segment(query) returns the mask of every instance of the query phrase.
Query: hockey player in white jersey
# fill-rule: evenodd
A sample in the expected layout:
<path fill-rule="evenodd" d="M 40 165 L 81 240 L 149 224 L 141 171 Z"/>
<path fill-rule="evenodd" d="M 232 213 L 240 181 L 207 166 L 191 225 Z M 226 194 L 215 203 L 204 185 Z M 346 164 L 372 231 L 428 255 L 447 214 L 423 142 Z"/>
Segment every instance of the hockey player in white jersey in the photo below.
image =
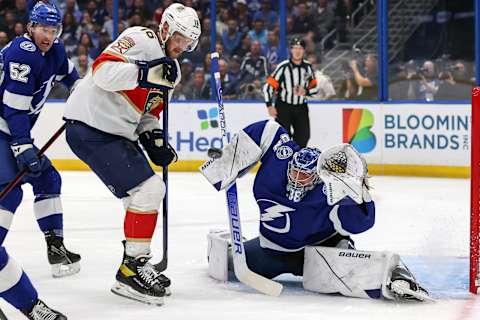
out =
<path fill-rule="evenodd" d="M 171 145 L 163 145 L 159 117 L 163 109 L 163 93 L 168 90 L 170 98 L 176 84 L 180 82 L 180 68 L 177 58 L 185 51 L 192 51 L 196 46 L 201 33 L 200 22 L 195 11 L 175 2 L 164 11 L 158 31 L 142 27 L 130 27 L 111 43 L 94 62 L 91 69 L 67 101 L 65 113 L 67 141 L 73 152 L 91 168 L 116 197 L 122 200 L 126 212 L 124 222 L 124 257 L 116 276 L 117 281 L 111 289 L 115 294 L 150 304 L 162 305 L 171 280 L 157 272 L 150 262 L 150 246 L 158 216 L 158 209 L 165 194 L 165 186 L 161 178 L 154 173 L 138 143 L 142 145 L 153 163 L 160 166 L 167 166 L 178 158 Z"/>
<path fill-rule="evenodd" d="M 390 252 L 376 252 L 355 250 L 351 236 L 364 232 L 372 227 L 375 221 L 375 205 L 370 195 L 367 183 L 367 166 L 363 157 L 348 144 L 335 146 L 321 152 L 318 148 L 300 148 L 275 121 L 261 121 L 250 125 L 239 132 L 223 150 L 221 158 L 208 160 L 201 169 L 208 181 L 218 190 L 226 188 L 258 161 L 262 163 L 256 175 L 253 187 L 253 193 L 260 212 L 259 236 L 245 242 L 244 246 L 248 268 L 261 276 L 272 279 L 281 274 L 288 273 L 303 277 L 304 287 L 309 290 L 324 293 L 340 293 L 347 296 L 373 298 L 429 300 L 428 294 L 418 283 L 398 255 Z M 220 280 L 227 280 L 232 263 L 228 258 L 230 232 L 209 233 L 209 275 Z"/>

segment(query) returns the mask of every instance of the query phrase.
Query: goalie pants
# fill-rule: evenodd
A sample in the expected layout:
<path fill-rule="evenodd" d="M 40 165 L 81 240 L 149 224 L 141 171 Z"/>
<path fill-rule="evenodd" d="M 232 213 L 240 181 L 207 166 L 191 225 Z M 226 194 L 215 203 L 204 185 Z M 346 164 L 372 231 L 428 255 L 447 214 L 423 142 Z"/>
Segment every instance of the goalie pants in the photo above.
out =
<path fill-rule="evenodd" d="M 288 253 L 265 249 L 260 246 L 260 241 L 258 237 L 256 237 L 244 243 L 247 264 L 250 270 L 267 278 L 272 279 L 279 275 L 286 273 L 291 273 L 297 276 L 303 276 L 304 258 L 304 250 Z M 322 246 L 331 247 L 335 247 L 341 240 L 350 238 L 337 234 L 321 243 Z M 229 270 L 233 271 L 233 264 L 232 257 L 229 256 L 228 266 Z"/>
<path fill-rule="evenodd" d="M 283 101 L 277 100 L 275 107 L 278 113 L 276 119 L 276 120 L 289 134 L 298 145 L 302 148 L 307 146 L 308 141 L 310 137 L 310 126 L 308 105 L 306 103 L 298 105 L 289 104 Z"/>
<path fill-rule="evenodd" d="M 118 198 L 122 198 L 128 196 L 127 192 L 153 176 L 154 172 L 150 166 L 146 157 L 137 142 L 134 142 L 123 137 L 104 132 L 89 126 L 81 122 L 72 120 L 66 120 L 66 140 L 73 152 L 92 169 L 113 194 Z"/>

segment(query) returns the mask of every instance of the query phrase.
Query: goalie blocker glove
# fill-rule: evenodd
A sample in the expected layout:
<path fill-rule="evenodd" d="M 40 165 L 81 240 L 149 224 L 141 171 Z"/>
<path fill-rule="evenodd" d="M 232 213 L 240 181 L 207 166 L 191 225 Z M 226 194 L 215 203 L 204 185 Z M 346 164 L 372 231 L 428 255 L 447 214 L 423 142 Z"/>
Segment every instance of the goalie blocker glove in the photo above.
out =
<path fill-rule="evenodd" d="M 162 58 L 149 61 L 135 61 L 139 68 L 138 77 L 138 83 L 140 87 L 145 88 L 154 88 L 164 90 L 169 90 L 174 88 L 174 85 L 178 75 L 177 66 L 174 60 L 168 57 L 162 57 Z"/>
<path fill-rule="evenodd" d="M 171 163 L 177 161 L 178 157 L 174 149 L 170 145 L 164 146 L 163 141 L 163 130 L 159 129 L 154 129 L 151 131 L 147 131 L 139 135 L 139 141 L 146 151 L 150 159 L 155 165 L 164 167 L 169 165 Z"/>

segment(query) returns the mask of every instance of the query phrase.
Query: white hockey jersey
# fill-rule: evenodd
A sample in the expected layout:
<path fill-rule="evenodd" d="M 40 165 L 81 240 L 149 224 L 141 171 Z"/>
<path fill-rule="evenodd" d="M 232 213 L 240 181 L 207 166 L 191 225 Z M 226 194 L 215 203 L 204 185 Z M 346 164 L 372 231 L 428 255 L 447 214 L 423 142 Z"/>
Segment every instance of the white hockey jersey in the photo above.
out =
<path fill-rule="evenodd" d="M 163 109 L 163 93 L 157 89 L 138 88 L 138 67 L 135 63 L 136 60 L 150 61 L 166 56 L 155 32 L 148 28 L 142 27 L 132 27 L 127 29 L 112 43 L 108 46 L 94 62 L 91 68 L 75 89 L 67 100 L 64 118 L 80 121 L 99 130 L 116 135 L 122 136 L 133 141 L 137 140 L 139 134 L 145 131 L 160 127 L 158 122 L 159 116 Z M 181 78 L 179 62 L 175 60 L 177 66 L 178 74 L 175 85 L 179 83 Z M 171 98 L 172 90 L 170 90 L 169 98 Z"/>

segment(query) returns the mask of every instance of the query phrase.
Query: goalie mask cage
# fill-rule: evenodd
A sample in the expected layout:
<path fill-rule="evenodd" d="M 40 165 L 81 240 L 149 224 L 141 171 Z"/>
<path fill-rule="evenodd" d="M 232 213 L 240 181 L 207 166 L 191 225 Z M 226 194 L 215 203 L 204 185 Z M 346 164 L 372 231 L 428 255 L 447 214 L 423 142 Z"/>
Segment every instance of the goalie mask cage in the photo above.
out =
<path fill-rule="evenodd" d="M 476 294 L 480 284 L 479 271 L 479 256 L 480 218 L 480 87 L 476 87 L 472 90 L 471 131 L 471 207 L 470 262 L 470 292 Z"/>

